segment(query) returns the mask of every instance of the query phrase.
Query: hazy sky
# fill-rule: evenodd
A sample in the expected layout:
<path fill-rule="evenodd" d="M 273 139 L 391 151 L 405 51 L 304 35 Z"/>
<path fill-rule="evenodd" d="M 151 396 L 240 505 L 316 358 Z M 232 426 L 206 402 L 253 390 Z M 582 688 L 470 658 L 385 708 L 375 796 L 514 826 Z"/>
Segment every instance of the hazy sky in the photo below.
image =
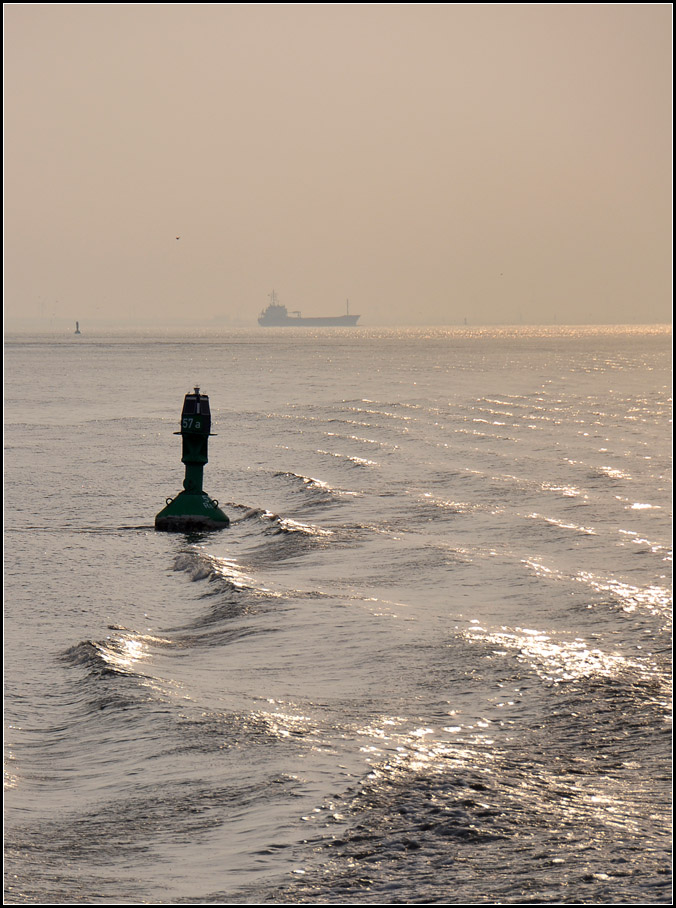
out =
<path fill-rule="evenodd" d="M 196 324 L 254 324 L 273 287 L 288 308 L 315 315 L 361 312 L 361 324 L 604 323 L 671 322 L 672 220 L 672 4 L 8 4 L 3 6 L 5 69 L 5 327 L 11 331 L 19 318 L 66 319 L 91 326 L 103 319 L 162 324 L 191 317 Z"/>

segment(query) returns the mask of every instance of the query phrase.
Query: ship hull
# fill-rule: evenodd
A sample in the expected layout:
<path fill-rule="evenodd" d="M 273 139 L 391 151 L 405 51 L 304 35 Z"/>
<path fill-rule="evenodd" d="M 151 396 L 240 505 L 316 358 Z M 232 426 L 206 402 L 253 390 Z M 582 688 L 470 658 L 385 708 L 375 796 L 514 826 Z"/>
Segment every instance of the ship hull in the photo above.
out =
<path fill-rule="evenodd" d="M 356 325 L 360 315 L 347 315 L 332 317 L 303 317 L 297 316 L 275 317 L 267 317 L 263 315 L 258 319 L 259 325 L 273 327 L 291 327 L 298 326 L 317 327 L 340 326 L 352 326 Z"/>

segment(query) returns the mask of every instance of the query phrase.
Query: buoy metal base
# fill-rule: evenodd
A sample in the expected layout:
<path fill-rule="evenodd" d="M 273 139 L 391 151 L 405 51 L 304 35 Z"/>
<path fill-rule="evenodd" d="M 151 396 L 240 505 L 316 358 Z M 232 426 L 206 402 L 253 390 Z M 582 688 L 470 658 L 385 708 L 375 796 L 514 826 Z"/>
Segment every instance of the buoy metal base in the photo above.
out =
<path fill-rule="evenodd" d="M 218 506 L 218 502 L 204 492 L 194 493 L 183 491 L 173 499 L 167 499 L 167 506 L 155 516 L 155 529 L 160 531 L 181 532 L 200 530 L 214 530 L 227 528 L 230 523 L 229 519 Z"/>

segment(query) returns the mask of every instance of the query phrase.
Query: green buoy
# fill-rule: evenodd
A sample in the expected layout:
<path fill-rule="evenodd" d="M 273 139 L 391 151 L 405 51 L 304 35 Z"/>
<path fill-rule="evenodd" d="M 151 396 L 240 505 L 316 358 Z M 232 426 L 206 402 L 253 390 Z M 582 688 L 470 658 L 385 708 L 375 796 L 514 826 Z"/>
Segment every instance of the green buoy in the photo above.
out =
<path fill-rule="evenodd" d="M 186 394 L 181 415 L 181 430 L 175 433 L 182 435 L 182 461 L 185 465 L 184 488 L 174 499 L 167 499 L 166 507 L 155 516 L 155 530 L 178 532 L 221 529 L 229 526 L 229 518 L 218 508 L 218 502 L 203 491 L 203 469 L 208 460 L 208 438 L 211 434 L 211 418 L 208 394 L 201 394 L 197 386 L 193 392 Z"/>

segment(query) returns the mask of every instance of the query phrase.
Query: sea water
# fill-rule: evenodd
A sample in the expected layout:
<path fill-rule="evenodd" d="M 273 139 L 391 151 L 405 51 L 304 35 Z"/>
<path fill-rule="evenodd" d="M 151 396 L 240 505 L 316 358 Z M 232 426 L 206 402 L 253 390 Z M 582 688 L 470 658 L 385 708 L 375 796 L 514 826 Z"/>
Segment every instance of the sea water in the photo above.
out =
<path fill-rule="evenodd" d="M 659 328 L 257 329 L 186 335 L 7 336 L 5 350 L 5 898 L 9 903 L 644 903 L 670 901 L 671 331 Z M 197 386 L 210 396 L 213 423 L 203 487 L 232 520 L 228 530 L 193 535 L 157 533 L 153 516 L 182 488 L 179 419 L 184 394 Z"/>

